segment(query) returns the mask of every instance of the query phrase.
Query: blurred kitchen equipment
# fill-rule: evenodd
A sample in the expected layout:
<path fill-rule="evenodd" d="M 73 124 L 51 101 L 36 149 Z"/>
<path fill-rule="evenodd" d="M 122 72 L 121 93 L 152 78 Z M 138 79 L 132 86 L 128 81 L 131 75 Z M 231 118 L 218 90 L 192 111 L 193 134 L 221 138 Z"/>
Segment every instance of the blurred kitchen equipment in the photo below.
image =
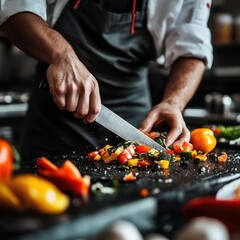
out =
<path fill-rule="evenodd" d="M 225 95 L 215 92 L 211 93 L 206 95 L 204 101 L 205 99 L 206 110 L 207 108 L 208 113 L 212 114 L 221 114 L 226 117 L 231 115 L 232 113 L 233 103 L 232 99 L 229 95 Z"/>
<path fill-rule="evenodd" d="M 238 16 L 236 16 L 235 19 L 235 40 L 236 42 L 240 42 L 240 15 Z"/>
<path fill-rule="evenodd" d="M 213 41 L 216 43 L 228 43 L 232 42 L 233 36 L 233 18 L 231 14 L 225 13 L 218 13 L 214 15 L 213 20 L 213 32 L 212 30 L 213 36 Z"/>

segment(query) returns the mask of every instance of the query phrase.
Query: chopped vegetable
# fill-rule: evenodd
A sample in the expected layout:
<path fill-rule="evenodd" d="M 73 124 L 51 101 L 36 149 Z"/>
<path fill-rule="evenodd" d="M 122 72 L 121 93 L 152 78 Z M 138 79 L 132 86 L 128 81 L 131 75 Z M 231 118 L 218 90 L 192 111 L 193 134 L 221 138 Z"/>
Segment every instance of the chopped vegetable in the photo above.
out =
<path fill-rule="evenodd" d="M 125 181 L 132 181 L 136 180 L 136 176 L 131 172 L 127 174 L 126 174 L 123 179 Z"/>
<path fill-rule="evenodd" d="M 88 194 L 90 185 L 90 177 L 86 175 L 82 177 L 79 171 L 76 167 L 71 161 L 67 160 L 65 161 L 61 167 L 57 167 L 52 163 L 46 158 L 44 157 L 40 157 L 37 163 L 38 169 L 39 174 L 43 177 L 49 180 L 54 183 L 57 187 L 63 191 L 73 193 L 71 194 L 76 194 L 80 196 L 84 199 L 86 200 L 88 198 Z M 55 166 L 55 167 L 48 168 L 50 167 L 48 166 Z"/>
<path fill-rule="evenodd" d="M 146 188 L 142 188 L 140 191 L 140 196 L 142 197 L 146 197 L 150 195 L 148 194 L 150 194 L 148 189 Z"/>
<path fill-rule="evenodd" d="M 140 154 L 144 153 L 148 153 L 146 152 L 150 151 L 151 147 L 144 145 L 138 145 L 138 147 L 137 145 L 135 149 L 136 151 L 136 152 Z"/>
<path fill-rule="evenodd" d="M 218 156 L 218 161 L 221 162 L 226 162 L 228 158 L 228 156 L 226 152 L 222 152 L 221 155 Z"/>

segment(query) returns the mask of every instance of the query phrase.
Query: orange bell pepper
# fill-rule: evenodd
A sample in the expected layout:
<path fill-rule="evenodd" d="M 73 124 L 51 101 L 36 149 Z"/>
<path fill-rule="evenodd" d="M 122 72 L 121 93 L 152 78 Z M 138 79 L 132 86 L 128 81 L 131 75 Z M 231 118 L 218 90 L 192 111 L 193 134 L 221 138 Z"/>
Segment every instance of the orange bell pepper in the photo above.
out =
<path fill-rule="evenodd" d="M 9 142 L 1 138 L 0 139 L 0 181 L 3 181 L 7 179 L 12 176 L 13 168 L 13 151 L 11 146 Z"/>
<path fill-rule="evenodd" d="M 191 137 L 190 141 L 193 145 L 195 150 L 205 152 L 203 153 L 210 152 L 216 147 L 216 145 L 217 141 L 212 130 L 208 128 L 196 128 L 198 129 L 194 129 L 191 133 Z"/>
<path fill-rule="evenodd" d="M 79 171 L 76 167 L 70 160 L 66 160 L 61 167 L 58 167 L 51 162 L 46 158 L 42 157 L 38 159 L 37 165 L 39 174 L 43 177 L 54 183 L 57 187 L 63 191 L 67 192 L 81 196 L 85 201 L 86 199 L 87 201 L 90 184 L 90 177 L 86 175 L 82 177 Z"/>

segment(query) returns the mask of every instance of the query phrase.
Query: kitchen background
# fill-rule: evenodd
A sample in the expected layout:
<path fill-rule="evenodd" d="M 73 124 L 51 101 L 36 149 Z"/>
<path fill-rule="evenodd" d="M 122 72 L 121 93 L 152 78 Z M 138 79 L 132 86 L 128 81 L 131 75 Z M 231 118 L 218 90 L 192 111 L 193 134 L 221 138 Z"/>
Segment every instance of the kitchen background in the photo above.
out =
<path fill-rule="evenodd" d="M 197 126 L 205 124 L 218 124 L 237 125 L 240 121 L 240 4 L 239 0 L 213 0 L 209 25 L 212 31 L 212 38 L 214 49 L 214 63 L 212 69 L 205 72 L 202 83 L 193 98 L 188 105 L 184 113 L 185 120 L 189 126 Z M 14 144 L 18 142 L 28 104 L 30 86 L 31 84 L 31 76 L 35 68 L 36 60 L 28 56 L 12 45 L 7 39 L 0 37 L 0 135 L 6 138 Z M 167 70 L 157 63 L 153 62 L 150 66 L 150 70 L 149 79 L 151 88 L 154 89 L 153 94 L 154 102 L 159 94 L 155 85 L 160 79 L 167 80 Z"/>

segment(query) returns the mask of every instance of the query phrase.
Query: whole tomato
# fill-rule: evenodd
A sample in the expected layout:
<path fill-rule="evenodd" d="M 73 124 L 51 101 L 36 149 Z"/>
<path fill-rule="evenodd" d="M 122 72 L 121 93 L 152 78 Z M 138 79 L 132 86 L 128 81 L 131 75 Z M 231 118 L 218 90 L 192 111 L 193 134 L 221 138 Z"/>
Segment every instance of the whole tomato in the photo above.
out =
<path fill-rule="evenodd" d="M 216 147 L 216 145 L 217 141 L 212 130 L 208 128 L 196 128 L 198 129 L 194 129 L 191 133 L 191 137 L 190 141 L 193 145 L 195 150 L 205 152 L 203 153 L 210 152 Z"/>
<path fill-rule="evenodd" d="M 12 175 L 13 169 L 13 151 L 11 146 L 9 142 L 1 138 L 0 139 L 0 181 L 6 180 L 8 178 Z"/>

